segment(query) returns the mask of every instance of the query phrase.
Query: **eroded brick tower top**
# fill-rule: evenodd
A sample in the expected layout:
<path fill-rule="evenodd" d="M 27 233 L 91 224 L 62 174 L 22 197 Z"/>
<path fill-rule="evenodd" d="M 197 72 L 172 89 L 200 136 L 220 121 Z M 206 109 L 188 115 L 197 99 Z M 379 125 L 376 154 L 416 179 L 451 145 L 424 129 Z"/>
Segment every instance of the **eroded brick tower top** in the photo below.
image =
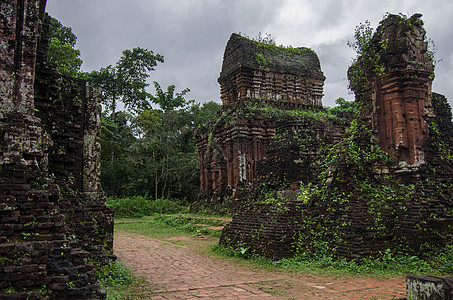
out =
<path fill-rule="evenodd" d="M 310 106 L 322 107 L 323 85 L 325 78 L 321 70 L 319 59 L 315 52 L 308 48 L 286 48 L 254 41 L 236 34 L 232 34 L 226 46 L 221 73 L 218 81 L 221 87 L 221 100 L 224 107 L 233 106 L 246 99 L 251 98 L 260 99 L 274 106 L 286 109 L 298 109 Z"/>
<path fill-rule="evenodd" d="M 356 94 L 357 101 L 363 104 L 363 112 L 369 119 L 371 127 L 376 134 L 379 145 L 387 154 L 394 155 L 398 160 L 401 166 L 417 167 L 425 163 L 425 153 L 428 130 L 426 119 L 432 114 L 431 106 L 431 89 L 434 72 L 433 62 L 428 52 L 421 14 L 416 14 L 409 18 L 396 15 L 390 15 L 381 23 L 372 39 L 369 49 L 348 71 L 351 87 Z"/>

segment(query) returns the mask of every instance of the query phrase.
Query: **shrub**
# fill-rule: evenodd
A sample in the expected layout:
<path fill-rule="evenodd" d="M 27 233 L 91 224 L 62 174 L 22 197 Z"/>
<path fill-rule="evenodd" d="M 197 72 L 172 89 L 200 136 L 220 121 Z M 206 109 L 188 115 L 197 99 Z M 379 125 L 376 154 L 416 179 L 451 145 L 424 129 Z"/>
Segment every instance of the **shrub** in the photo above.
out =
<path fill-rule="evenodd" d="M 150 210 L 154 213 L 164 214 L 168 214 L 182 212 L 187 209 L 182 207 L 173 201 L 167 198 L 161 198 L 151 202 L 150 206 Z"/>
<path fill-rule="evenodd" d="M 115 212 L 115 217 L 120 218 L 139 218 L 144 216 L 151 215 L 157 213 L 172 213 L 183 212 L 188 209 L 179 205 L 174 201 L 170 199 L 164 198 L 153 200 L 147 197 L 143 196 L 132 196 L 134 197 L 118 198 L 107 198 L 107 206 L 111 207 Z"/>

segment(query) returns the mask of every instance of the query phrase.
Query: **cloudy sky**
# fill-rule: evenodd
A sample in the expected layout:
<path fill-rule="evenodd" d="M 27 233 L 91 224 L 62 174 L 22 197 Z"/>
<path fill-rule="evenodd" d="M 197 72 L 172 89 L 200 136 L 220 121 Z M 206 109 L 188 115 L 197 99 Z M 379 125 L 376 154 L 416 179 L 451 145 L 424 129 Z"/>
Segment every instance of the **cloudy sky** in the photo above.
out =
<path fill-rule="evenodd" d="M 191 89 L 188 98 L 200 102 L 213 101 L 220 102 L 218 79 L 221 67 L 224 49 L 231 33 L 238 32 L 254 38 L 259 32 L 272 34 L 277 44 L 309 47 L 316 51 L 320 59 L 323 72 L 326 77 L 323 104 L 334 107 L 336 98 L 354 99 L 347 89 L 346 71 L 356 53 L 347 46 L 347 41 L 352 41 L 355 27 L 367 19 L 375 28 L 387 12 L 411 15 L 418 12 L 422 13 L 428 38 L 433 40 L 437 48 L 436 58 L 442 62 L 437 63 L 433 91 L 444 94 L 453 105 L 453 0 L 360 0 L 155 0 L 47 0 L 48 13 L 70 27 L 78 37 L 77 48 L 81 50 L 84 71 L 92 71 L 117 62 L 123 50 L 142 47 L 163 55 L 166 60 L 151 73 L 150 81 L 158 81 L 164 89 L 174 83 L 178 92 L 187 87 Z"/>

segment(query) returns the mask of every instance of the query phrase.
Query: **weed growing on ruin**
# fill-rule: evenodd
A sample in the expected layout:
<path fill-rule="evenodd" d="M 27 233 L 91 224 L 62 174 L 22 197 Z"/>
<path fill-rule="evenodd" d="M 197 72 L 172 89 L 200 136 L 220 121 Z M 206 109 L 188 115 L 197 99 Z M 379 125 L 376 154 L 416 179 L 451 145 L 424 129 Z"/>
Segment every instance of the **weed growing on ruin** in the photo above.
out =
<path fill-rule="evenodd" d="M 313 52 L 313 50 L 309 48 L 305 47 L 294 47 L 290 45 L 286 46 L 281 45 L 277 46 L 275 41 L 275 37 L 268 33 L 263 34 L 260 32 L 256 37 L 252 38 L 239 32 L 239 35 L 255 42 L 259 50 L 267 50 L 271 52 L 283 51 L 289 54 L 295 55 L 299 55 L 305 52 Z"/>
<path fill-rule="evenodd" d="M 261 202 L 261 203 L 270 204 L 277 204 L 286 201 L 285 199 L 280 198 L 276 196 L 276 191 L 266 186 L 264 186 L 261 190 L 260 192 L 263 198 Z"/>
<path fill-rule="evenodd" d="M 253 100 L 252 99 L 245 102 L 245 111 L 237 110 L 239 113 L 237 118 L 246 117 L 242 114 L 250 113 L 254 115 L 255 114 L 260 114 L 266 117 L 271 118 L 277 119 L 286 118 L 293 118 L 297 117 L 311 121 L 315 123 L 326 123 L 330 124 L 332 123 L 343 124 L 347 123 L 346 118 L 340 116 L 335 113 L 331 113 L 330 110 L 312 108 L 301 110 L 288 110 L 277 108 L 257 99 Z"/>
<path fill-rule="evenodd" d="M 268 62 L 265 57 L 261 54 L 257 53 L 259 54 L 256 54 L 256 58 L 255 60 L 258 64 L 260 66 L 264 68 L 268 66 Z"/>
<path fill-rule="evenodd" d="M 216 244 L 211 247 L 211 252 L 224 257 L 236 258 L 248 260 L 259 260 L 263 259 L 262 257 L 255 255 L 254 254 L 250 247 L 248 245 L 247 247 L 245 243 L 237 243 L 239 244 L 235 247 L 229 246 L 223 246 L 219 244 Z"/>
<path fill-rule="evenodd" d="M 111 261 L 110 264 L 99 267 L 96 272 L 100 286 L 107 294 L 107 300 L 134 299 L 138 299 L 137 291 L 141 289 L 140 293 L 143 294 L 145 290 L 149 295 L 151 293 L 151 289 L 143 278 L 135 276 L 132 272 L 132 270 L 119 261 Z"/>

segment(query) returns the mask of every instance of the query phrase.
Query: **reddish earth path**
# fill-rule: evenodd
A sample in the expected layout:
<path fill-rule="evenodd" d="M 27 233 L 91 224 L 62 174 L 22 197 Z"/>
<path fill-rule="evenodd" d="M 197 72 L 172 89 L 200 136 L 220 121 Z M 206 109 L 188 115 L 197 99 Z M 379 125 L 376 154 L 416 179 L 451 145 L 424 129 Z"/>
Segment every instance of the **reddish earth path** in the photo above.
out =
<path fill-rule="evenodd" d="M 136 274 L 143 277 L 156 287 L 152 299 L 377 299 L 400 299 L 405 297 L 405 285 L 404 278 L 383 279 L 369 278 L 337 278 L 326 276 L 317 277 L 279 272 L 272 272 L 257 268 L 241 265 L 236 262 L 225 259 L 215 258 L 201 254 L 195 249 L 196 245 L 180 245 L 143 236 L 125 231 L 115 230 L 114 251 L 121 261 L 134 268 Z"/>

